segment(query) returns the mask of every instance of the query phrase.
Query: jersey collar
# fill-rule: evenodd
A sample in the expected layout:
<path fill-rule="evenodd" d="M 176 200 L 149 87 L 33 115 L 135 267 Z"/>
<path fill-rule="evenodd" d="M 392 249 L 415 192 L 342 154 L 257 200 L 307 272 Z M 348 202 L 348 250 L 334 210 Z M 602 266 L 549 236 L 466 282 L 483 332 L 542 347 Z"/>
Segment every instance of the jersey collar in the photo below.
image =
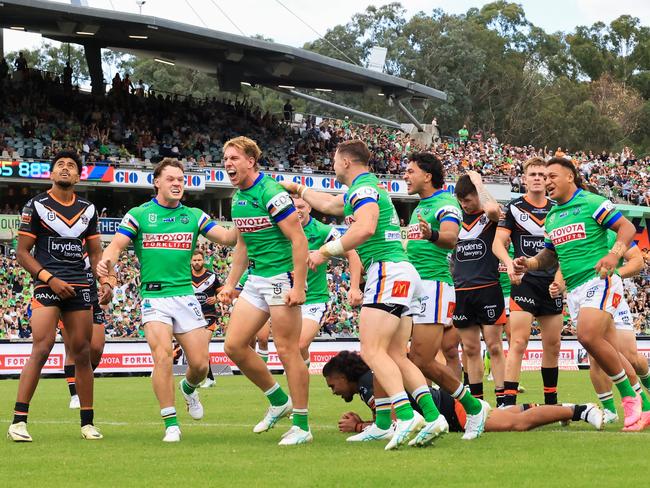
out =
<path fill-rule="evenodd" d="M 444 189 L 440 189 L 428 197 L 423 198 L 419 201 L 422 201 L 430 199 L 446 191 Z"/>
<path fill-rule="evenodd" d="M 370 174 L 368 173 L 370 172 L 365 172 L 358 175 L 352 181 L 350 186 L 352 186 L 357 180 L 363 176 Z"/>
<path fill-rule="evenodd" d="M 176 207 L 170 207 L 162 205 L 157 199 L 157 198 L 154 197 L 152 200 L 154 203 L 163 208 L 168 209 L 176 209 L 182 207 L 183 205 L 180 201 Z"/>
<path fill-rule="evenodd" d="M 242 189 L 242 191 L 246 191 L 249 190 L 259 183 L 264 176 L 264 172 L 260 172 L 258 176 L 252 184 L 248 187 L 244 189 Z"/>
<path fill-rule="evenodd" d="M 581 188 L 578 188 L 574 193 L 570 199 L 566 202 L 562 204 L 558 204 L 558 206 L 561 206 L 566 205 L 572 201 L 577 195 L 583 191 Z"/>

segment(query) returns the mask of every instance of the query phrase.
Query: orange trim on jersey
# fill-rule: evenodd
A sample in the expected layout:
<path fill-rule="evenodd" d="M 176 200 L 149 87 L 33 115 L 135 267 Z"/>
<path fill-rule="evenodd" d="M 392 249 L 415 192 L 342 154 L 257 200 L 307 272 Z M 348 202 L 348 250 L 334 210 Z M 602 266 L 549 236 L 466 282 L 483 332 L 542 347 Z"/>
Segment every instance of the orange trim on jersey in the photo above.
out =
<path fill-rule="evenodd" d="M 32 299 L 31 302 L 31 306 L 32 310 L 43 307 L 44 305 L 39 302 L 38 300 L 34 299 Z"/>
<path fill-rule="evenodd" d="M 523 198 L 527 203 L 536 208 L 541 209 L 545 208 L 547 203 L 548 203 L 548 200 L 546 200 L 546 202 L 544 205 L 540 206 L 538 206 L 533 203 L 530 200 L 527 195 L 524 195 Z"/>
<path fill-rule="evenodd" d="M 491 283 L 477 286 L 473 287 L 459 288 L 455 288 L 455 291 L 467 291 L 486 288 L 497 285 L 497 282 L 493 282 Z"/>
<path fill-rule="evenodd" d="M 94 234 L 96 235 L 86 236 L 86 239 L 91 240 L 91 239 L 95 239 L 101 237 L 101 235 L 99 234 Z"/>
<path fill-rule="evenodd" d="M 36 239 L 37 237 L 36 235 L 25 231 L 18 231 L 17 233 L 20 235 L 24 235 L 32 237 Z"/>
<path fill-rule="evenodd" d="M 484 212 L 481 212 L 476 218 L 476 219 L 469 224 L 466 224 L 464 221 L 462 224 L 464 229 L 465 228 L 467 230 L 471 230 L 479 221 L 484 214 Z"/>
<path fill-rule="evenodd" d="M 192 283 L 195 288 L 197 288 L 207 281 L 210 277 L 209 273 L 204 279 L 197 283 L 195 283 L 192 279 Z M 193 274 L 193 277 L 197 277 L 198 276 Z"/>
<path fill-rule="evenodd" d="M 67 207 L 71 206 L 76 202 L 77 198 L 76 194 L 74 192 L 73 194 L 73 198 L 72 202 L 67 204 L 59 200 L 52 192 L 52 190 L 48 190 L 47 192 L 48 196 L 58 203 L 62 205 Z"/>
<path fill-rule="evenodd" d="M 86 210 L 86 208 L 83 209 L 69 219 L 64 216 L 60 213 L 53 209 L 49 207 L 44 207 L 51 211 L 55 213 L 59 218 L 61 220 L 65 223 L 70 227 L 71 227 L 80 219 L 82 215 Z"/>
<path fill-rule="evenodd" d="M 517 303 L 518 302 L 514 301 L 512 297 L 510 297 L 509 302 L 509 307 L 511 312 L 515 311 L 519 311 L 524 312 L 525 310 L 520 307 Z"/>

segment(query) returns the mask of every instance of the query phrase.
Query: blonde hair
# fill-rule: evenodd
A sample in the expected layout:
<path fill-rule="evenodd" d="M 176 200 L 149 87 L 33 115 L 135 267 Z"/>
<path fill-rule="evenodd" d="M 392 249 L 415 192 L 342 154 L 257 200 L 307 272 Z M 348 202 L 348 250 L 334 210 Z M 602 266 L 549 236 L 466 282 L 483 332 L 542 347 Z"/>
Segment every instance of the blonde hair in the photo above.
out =
<path fill-rule="evenodd" d="M 541 166 L 546 167 L 547 163 L 546 162 L 543 158 L 536 156 L 530 158 L 524 162 L 523 169 L 524 174 L 525 174 L 528 168 L 532 166 Z"/>
<path fill-rule="evenodd" d="M 255 162 L 255 168 L 258 170 L 259 166 L 258 162 L 262 152 L 256 142 L 253 140 L 244 136 L 240 136 L 231 139 L 227 141 L 224 145 L 223 149 L 224 153 L 228 147 L 234 147 L 245 153 L 249 157 L 254 158 Z"/>

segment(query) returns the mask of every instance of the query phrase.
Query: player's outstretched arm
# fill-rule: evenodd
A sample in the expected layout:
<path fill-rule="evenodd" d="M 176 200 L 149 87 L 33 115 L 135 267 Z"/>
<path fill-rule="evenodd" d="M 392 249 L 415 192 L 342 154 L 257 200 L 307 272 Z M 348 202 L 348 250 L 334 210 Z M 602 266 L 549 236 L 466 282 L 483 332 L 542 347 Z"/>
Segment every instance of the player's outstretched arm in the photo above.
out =
<path fill-rule="evenodd" d="M 304 200 L 314 209 L 324 214 L 338 216 L 343 216 L 344 206 L 344 198 L 342 194 L 334 195 L 324 192 L 315 191 L 297 183 L 291 182 L 279 182 L 289 193 L 298 196 Z"/>
<path fill-rule="evenodd" d="M 516 274 L 524 274 L 529 271 L 552 268 L 557 266 L 558 264 L 557 254 L 553 250 L 546 248 L 541 251 L 535 256 L 531 258 L 522 257 L 516 258 L 513 262 L 513 269 Z"/>
<path fill-rule="evenodd" d="M 506 266 L 508 275 L 510 280 L 513 284 L 518 284 L 521 280 L 521 275 L 515 274 L 513 266 L 513 261 L 508 252 L 508 240 L 510 236 L 510 230 L 499 226 L 496 232 L 495 238 L 493 242 L 492 249 L 493 254 Z"/>
<path fill-rule="evenodd" d="M 231 268 L 224 285 L 218 293 L 217 298 L 221 303 L 230 304 L 238 295 L 236 290 L 236 286 L 247 267 L 248 263 L 248 256 L 246 244 L 240 232 L 236 230 L 237 242 L 232 255 L 232 259 Z"/>
<path fill-rule="evenodd" d="M 297 213 L 293 212 L 277 224 L 281 231 L 291 243 L 294 269 L 294 283 L 291 290 L 285 299 L 286 305 L 293 306 L 303 304 L 306 298 L 305 291 L 307 271 L 307 263 L 309 255 L 308 246 L 308 242 L 298 218 Z"/>
<path fill-rule="evenodd" d="M 634 246 L 627 250 L 624 256 L 625 264 L 618 269 L 618 272 L 621 278 L 629 278 L 638 275 L 645 265 L 643 256 L 638 246 Z"/>
<path fill-rule="evenodd" d="M 219 225 L 214 225 L 204 236 L 209 240 L 217 244 L 234 247 L 237 243 L 237 231 L 234 227 L 229 229 Z"/>
<path fill-rule="evenodd" d="M 114 266 L 119 258 L 121 252 L 127 248 L 131 241 L 130 237 L 118 232 L 114 236 L 110 243 L 106 248 L 103 253 L 100 260 L 97 265 L 97 273 L 100 278 L 109 276 L 111 270 Z"/>

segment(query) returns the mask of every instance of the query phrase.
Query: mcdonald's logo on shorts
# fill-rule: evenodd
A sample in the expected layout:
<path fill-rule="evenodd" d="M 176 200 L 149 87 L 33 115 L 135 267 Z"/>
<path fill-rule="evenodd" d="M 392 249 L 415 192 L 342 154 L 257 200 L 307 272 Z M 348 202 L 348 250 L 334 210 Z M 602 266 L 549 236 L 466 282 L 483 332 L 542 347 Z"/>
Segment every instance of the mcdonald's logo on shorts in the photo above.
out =
<path fill-rule="evenodd" d="M 408 297 L 408 293 L 411 283 L 408 281 L 395 281 L 392 290 L 391 297 L 400 298 L 404 298 Z"/>
<path fill-rule="evenodd" d="M 614 293 L 612 299 L 612 305 L 614 308 L 618 308 L 619 305 L 622 297 L 621 296 L 620 294 Z"/>
<path fill-rule="evenodd" d="M 455 310 L 456 304 L 455 302 L 450 302 L 448 308 L 447 318 L 452 318 Z"/>

